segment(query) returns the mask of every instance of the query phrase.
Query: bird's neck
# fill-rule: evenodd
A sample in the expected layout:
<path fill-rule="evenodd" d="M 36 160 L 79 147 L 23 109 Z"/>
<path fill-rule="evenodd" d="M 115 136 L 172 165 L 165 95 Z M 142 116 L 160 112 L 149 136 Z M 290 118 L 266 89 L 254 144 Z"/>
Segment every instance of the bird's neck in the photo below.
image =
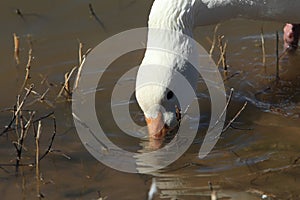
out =
<path fill-rule="evenodd" d="M 142 65 L 153 64 L 159 64 L 167 66 L 170 66 L 170 68 L 176 68 L 176 66 L 183 66 L 183 57 L 188 57 L 192 50 L 192 46 L 188 37 L 193 37 L 193 33 L 195 14 L 195 5 L 198 0 L 155 0 L 152 6 L 148 22 L 148 29 L 149 27 L 148 36 L 147 49 L 143 60 Z M 162 51 L 155 51 L 152 49 L 158 49 Z"/>
<path fill-rule="evenodd" d="M 300 22 L 300 12 L 295 8 L 296 0 L 285 1 L 281 0 L 270 0 L 266 1 L 258 0 L 155 0 L 152 7 L 149 17 L 148 25 L 149 29 L 172 30 L 189 36 L 193 38 L 193 27 L 201 25 L 206 25 L 218 23 L 229 19 L 237 17 L 260 20 L 278 20 L 282 22 L 289 22 L 292 18 L 294 23 Z M 142 64 L 155 63 L 156 61 L 161 64 L 168 63 L 171 65 L 174 63 L 178 63 L 178 57 L 167 55 L 170 53 L 165 53 L 153 52 L 150 47 L 154 42 L 159 43 L 166 47 L 165 49 L 170 49 L 180 53 L 183 56 L 188 56 L 191 50 L 191 45 L 188 40 L 169 34 L 152 34 L 150 30 L 149 30 L 147 50 Z"/>
<path fill-rule="evenodd" d="M 148 24 L 150 28 L 157 28 L 170 29 L 178 31 L 182 31 L 182 33 L 192 36 L 192 31 L 195 26 L 199 26 L 215 24 L 230 19 L 239 17 L 242 18 L 256 20 L 266 20 L 282 22 L 299 23 L 300 21 L 300 13 L 298 8 L 299 4 L 299 0 L 263 0 L 189 0 L 155 0 L 152 7 Z"/>
<path fill-rule="evenodd" d="M 153 4 L 149 17 L 148 26 L 149 28 L 160 29 L 165 29 L 177 31 L 187 35 L 192 36 L 192 33 L 194 25 L 195 14 L 194 12 L 196 7 L 195 6 L 197 0 L 181 0 L 183 1 L 175 0 L 156 0 Z"/>

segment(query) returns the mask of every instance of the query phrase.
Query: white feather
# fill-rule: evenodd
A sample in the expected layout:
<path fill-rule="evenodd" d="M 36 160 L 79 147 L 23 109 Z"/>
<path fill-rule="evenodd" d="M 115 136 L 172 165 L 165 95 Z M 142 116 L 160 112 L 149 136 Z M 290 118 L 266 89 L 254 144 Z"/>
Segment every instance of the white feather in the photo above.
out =
<path fill-rule="evenodd" d="M 239 17 L 257 20 L 275 20 L 285 22 L 300 23 L 300 11 L 299 13 L 300 4 L 300 0 L 155 0 L 152 7 L 149 17 L 148 25 L 150 29 L 149 31 L 147 49 L 137 75 L 137 84 L 148 77 L 150 82 L 152 77 L 156 77 L 156 80 L 164 86 L 160 87 L 156 84 L 150 85 L 141 89 L 136 88 L 136 96 L 139 104 L 146 116 L 156 116 L 160 110 L 158 106 L 153 109 L 153 105 L 162 104 L 165 98 L 166 92 L 165 85 L 171 84 L 174 75 L 174 71 L 179 71 L 196 87 L 197 77 L 194 70 L 191 70 L 182 57 L 168 52 L 151 49 L 151 43 L 154 40 L 168 49 L 173 49 L 178 52 L 184 57 L 188 57 L 191 52 L 191 47 L 188 40 L 184 40 L 171 34 L 162 34 L 158 36 L 151 33 L 151 29 L 164 29 L 177 31 L 192 37 L 193 35 L 193 27 L 198 26 L 212 24 L 227 20 L 232 18 Z M 166 117 L 165 122 L 174 120 L 174 116 L 169 113 Z M 158 67 L 163 65 L 165 68 Z"/>

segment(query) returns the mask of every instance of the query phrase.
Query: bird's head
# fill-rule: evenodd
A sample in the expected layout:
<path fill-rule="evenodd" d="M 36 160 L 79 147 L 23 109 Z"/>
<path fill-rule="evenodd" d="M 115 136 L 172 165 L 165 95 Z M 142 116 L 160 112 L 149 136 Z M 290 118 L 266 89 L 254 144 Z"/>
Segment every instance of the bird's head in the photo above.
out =
<path fill-rule="evenodd" d="M 167 132 L 173 129 L 179 125 L 181 119 L 180 108 L 178 101 L 173 91 L 163 86 L 154 84 L 150 84 L 142 87 L 136 90 L 136 97 L 139 104 L 144 114 L 148 129 L 150 138 L 157 139 L 163 139 Z"/>

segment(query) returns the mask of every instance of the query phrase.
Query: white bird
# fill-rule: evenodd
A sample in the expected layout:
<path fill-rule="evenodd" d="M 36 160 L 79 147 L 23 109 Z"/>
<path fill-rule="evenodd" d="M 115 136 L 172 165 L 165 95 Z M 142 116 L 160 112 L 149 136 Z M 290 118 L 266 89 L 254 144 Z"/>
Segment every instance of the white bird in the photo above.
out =
<path fill-rule="evenodd" d="M 300 0 L 155 0 L 151 9 L 147 26 L 151 29 L 161 29 L 175 31 L 193 37 L 193 28 L 197 26 L 203 26 L 217 23 L 234 18 L 242 18 L 256 20 L 269 20 L 287 23 L 300 23 Z M 186 61 L 182 57 L 163 51 L 152 50 L 149 46 L 149 41 L 154 39 L 155 34 L 151 34 L 151 30 L 149 30 L 147 48 L 142 62 L 137 75 L 136 98 L 140 107 L 144 113 L 148 128 L 150 138 L 160 139 L 164 137 L 168 130 L 177 124 L 178 116 L 176 112 L 176 99 L 174 94 L 170 89 L 173 85 L 177 85 L 174 82 L 175 71 L 182 73 L 195 89 L 197 84 L 198 75 Z M 163 32 L 156 39 L 165 47 L 175 50 L 188 57 L 190 53 L 190 46 L 186 41 L 179 37 L 173 36 L 169 34 L 164 35 Z M 147 79 L 150 73 L 160 84 L 152 84 L 137 88 L 143 80 Z"/>

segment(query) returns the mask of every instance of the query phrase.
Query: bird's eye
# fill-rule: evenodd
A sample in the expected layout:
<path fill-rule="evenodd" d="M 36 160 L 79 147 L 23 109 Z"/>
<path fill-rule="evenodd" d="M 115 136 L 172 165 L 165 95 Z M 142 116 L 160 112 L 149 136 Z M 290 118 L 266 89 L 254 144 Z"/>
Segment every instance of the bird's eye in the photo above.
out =
<path fill-rule="evenodd" d="M 169 99 L 173 98 L 174 94 L 172 91 L 169 91 L 167 94 L 167 100 L 171 100 Z"/>

